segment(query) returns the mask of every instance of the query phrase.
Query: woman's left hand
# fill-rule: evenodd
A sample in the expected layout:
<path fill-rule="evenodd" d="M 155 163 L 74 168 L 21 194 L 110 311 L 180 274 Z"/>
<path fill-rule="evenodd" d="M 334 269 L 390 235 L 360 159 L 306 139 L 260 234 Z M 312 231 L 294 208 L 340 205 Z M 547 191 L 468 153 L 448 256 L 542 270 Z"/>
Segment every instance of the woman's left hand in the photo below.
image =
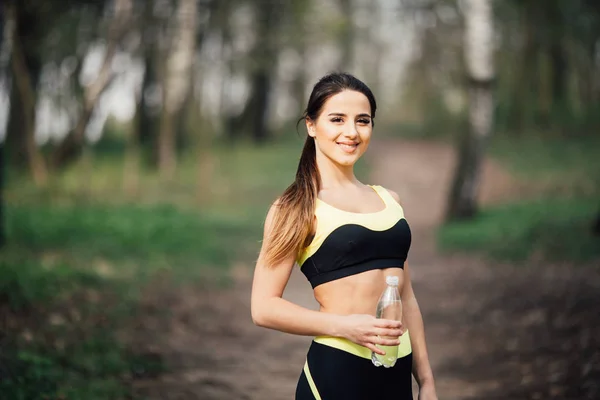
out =
<path fill-rule="evenodd" d="M 419 389 L 418 400 L 438 400 L 438 399 L 434 385 L 425 383 Z"/>

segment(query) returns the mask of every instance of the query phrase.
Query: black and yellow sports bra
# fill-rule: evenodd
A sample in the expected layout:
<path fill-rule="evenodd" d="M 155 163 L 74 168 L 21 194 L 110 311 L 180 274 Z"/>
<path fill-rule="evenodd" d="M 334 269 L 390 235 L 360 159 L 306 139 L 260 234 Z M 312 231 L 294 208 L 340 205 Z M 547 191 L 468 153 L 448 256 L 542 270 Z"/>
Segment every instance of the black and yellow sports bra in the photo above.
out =
<path fill-rule="evenodd" d="M 368 185 L 378 194 L 385 204 L 385 209 L 371 213 L 356 213 L 340 210 L 318 199 L 316 202 L 315 213 L 317 224 L 315 235 L 309 246 L 302 250 L 296 261 L 313 288 L 324 283 L 370 270 L 392 267 L 403 267 L 407 257 L 411 242 L 411 231 L 405 219 L 403 210 L 387 190 L 380 186 Z"/>

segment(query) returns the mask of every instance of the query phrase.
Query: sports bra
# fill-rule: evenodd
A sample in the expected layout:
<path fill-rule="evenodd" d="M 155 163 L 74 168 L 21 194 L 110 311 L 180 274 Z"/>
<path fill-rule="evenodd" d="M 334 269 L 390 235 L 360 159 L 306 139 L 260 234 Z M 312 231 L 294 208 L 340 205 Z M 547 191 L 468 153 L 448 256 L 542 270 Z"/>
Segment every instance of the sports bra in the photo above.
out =
<path fill-rule="evenodd" d="M 313 288 L 321 284 L 370 270 L 397 267 L 404 268 L 411 242 L 411 232 L 402 208 L 385 188 L 380 186 L 369 185 L 379 196 L 385 204 L 384 210 L 371 213 L 357 213 L 340 210 L 317 198 L 315 210 L 317 225 L 314 237 L 309 245 L 301 251 L 296 261 Z"/>

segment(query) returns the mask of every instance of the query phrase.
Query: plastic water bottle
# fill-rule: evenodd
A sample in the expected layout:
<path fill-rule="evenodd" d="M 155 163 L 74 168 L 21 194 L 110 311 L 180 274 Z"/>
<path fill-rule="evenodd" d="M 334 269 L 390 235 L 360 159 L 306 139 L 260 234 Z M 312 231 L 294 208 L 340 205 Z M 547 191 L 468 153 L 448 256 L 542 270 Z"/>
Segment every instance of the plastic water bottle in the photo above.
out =
<path fill-rule="evenodd" d="M 376 316 L 378 318 L 401 321 L 402 319 L 402 306 L 401 299 L 398 287 L 399 279 L 397 276 L 386 276 L 386 282 L 387 286 L 377 303 Z M 382 365 L 387 368 L 394 366 L 396 362 L 398 353 L 398 346 L 387 346 L 375 345 L 380 349 L 384 350 L 386 354 L 382 355 L 372 352 L 371 359 L 374 365 L 378 367 Z M 386 337 L 386 339 L 399 339 L 396 337 Z"/>

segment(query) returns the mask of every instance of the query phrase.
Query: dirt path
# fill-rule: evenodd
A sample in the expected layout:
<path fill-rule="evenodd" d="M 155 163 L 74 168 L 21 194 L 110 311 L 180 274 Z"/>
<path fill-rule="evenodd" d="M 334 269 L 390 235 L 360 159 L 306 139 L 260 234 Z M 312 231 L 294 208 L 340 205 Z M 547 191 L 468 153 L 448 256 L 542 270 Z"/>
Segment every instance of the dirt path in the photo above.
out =
<path fill-rule="evenodd" d="M 505 305 L 503 294 L 508 289 L 519 292 L 532 277 L 522 273 L 517 281 L 511 268 L 490 268 L 474 257 L 443 257 L 435 251 L 434 230 L 441 218 L 453 160 L 452 150 L 447 146 L 426 143 L 389 141 L 374 143 L 369 151 L 372 168 L 371 182 L 398 191 L 414 235 L 409 261 L 413 272 L 413 280 L 426 326 L 427 341 L 440 399 L 448 400 L 490 398 L 505 399 L 548 398 L 545 387 L 540 390 L 540 396 L 507 396 L 498 372 L 511 376 L 510 360 L 506 359 L 529 344 L 510 331 L 515 326 L 504 322 L 512 315 Z M 147 352 L 157 353 L 165 360 L 170 372 L 153 378 L 139 379 L 135 384 L 136 392 L 150 399 L 252 399 L 287 400 L 292 398 L 311 338 L 289 335 L 255 327 L 250 319 L 249 304 L 251 266 L 242 266 L 233 269 L 236 284 L 232 289 L 189 288 L 177 293 L 159 285 L 153 290 L 140 314 L 139 341 Z M 501 200 L 512 193 L 513 181 L 497 166 L 488 161 L 485 169 L 482 196 L 484 203 Z M 311 288 L 299 271 L 295 271 L 283 297 L 314 310 L 318 306 L 312 297 Z M 530 307 L 530 313 L 523 316 L 523 324 L 545 325 L 547 320 L 536 307 Z M 536 275 L 539 291 L 555 290 L 557 278 L 550 269 L 542 280 Z M 515 379 L 531 376 L 536 367 L 532 362 Z M 170 309 L 172 317 L 167 325 L 156 309 Z M 590 346 L 598 341 L 588 331 Z M 496 335 L 510 335 L 510 339 L 493 339 Z M 557 398 L 566 393 L 564 388 L 559 390 Z M 519 303 L 512 302 L 512 309 L 520 307 Z M 568 291 L 566 280 L 559 277 Z M 600 285 L 590 287 L 591 293 Z"/>
<path fill-rule="evenodd" d="M 447 145 L 425 142 L 406 142 L 388 141 L 375 144 L 371 149 L 376 155 L 372 162 L 372 181 L 398 192 L 413 234 L 413 240 L 409 257 L 414 289 L 417 296 L 426 327 L 426 336 L 430 360 L 436 379 L 436 386 L 441 399 L 452 400 L 465 399 L 476 395 L 480 388 L 494 383 L 478 382 L 477 386 L 466 377 L 455 377 L 440 373 L 451 360 L 458 359 L 469 350 L 471 343 L 466 342 L 463 335 L 458 334 L 455 315 L 469 307 L 474 286 L 484 286 L 492 277 L 491 270 L 478 260 L 455 257 L 449 258 L 437 253 L 435 243 L 435 229 L 442 220 L 445 204 L 455 160 L 453 149 Z M 481 192 L 481 202 L 488 203 L 505 198 L 516 185 L 499 166 L 487 160 L 484 167 L 483 185 Z"/>

